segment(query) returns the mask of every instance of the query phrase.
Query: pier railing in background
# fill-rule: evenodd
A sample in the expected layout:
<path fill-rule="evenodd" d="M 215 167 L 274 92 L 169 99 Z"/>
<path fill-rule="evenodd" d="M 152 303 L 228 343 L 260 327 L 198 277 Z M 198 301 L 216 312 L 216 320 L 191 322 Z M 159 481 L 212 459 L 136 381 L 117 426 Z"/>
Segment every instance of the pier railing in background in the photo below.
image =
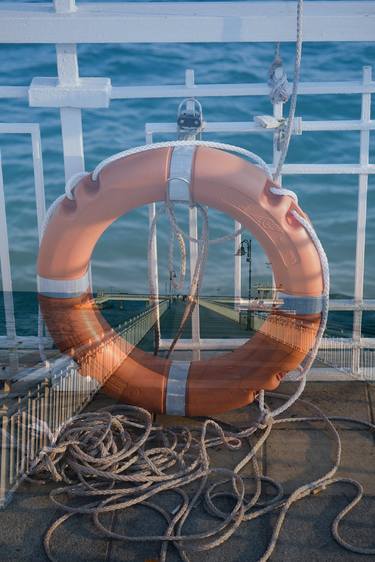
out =
<path fill-rule="evenodd" d="M 17 396 L 9 395 L 0 408 L 0 507 L 5 504 L 12 490 L 16 488 L 23 476 L 29 472 L 44 447 L 51 443 L 53 436 L 64 423 L 83 409 L 91 400 L 93 396 L 119 366 L 124 356 L 129 354 L 132 350 L 154 326 L 158 316 L 162 316 L 168 307 L 168 300 L 164 300 L 157 306 L 153 306 L 120 325 L 96 345 L 90 347 L 87 360 L 88 369 L 96 376 L 84 376 L 85 367 L 80 370 L 71 358 L 67 358 L 65 363 L 60 361 L 56 368 L 52 364 L 50 372 L 46 372 L 45 368 L 40 369 L 42 380 L 29 389 Z M 112 345 L 122 353 L 106 353 L 107 362 L 96 361 L 96 357 L 102 352 L 103 345 L 110 351 Z M 84 355 L 81 359 L 84 365 L 85 361 Z"/>
<path fill-rule="evenodd" d="M 127 3 L 85 2 L 76 4 L 75 0 L 55 0 L 48 3 L 22 3 L 2 2 L 0 6 L 1 31 L 0 42 L 12 44 L 56 44 L 57 77 L 34 77 L 29 85 L 0 85 L 0 98 L 27 100 L 30 107 L 56 108 L 60 110 L 65 179 L 85 170 L 85 156 L 82 126 L 82 111 L 94 108 L 105 111 L 113 100 L 181 98 L 191 97 L 268 96 L 268 83 L 196 84 L 193 70 L 187 68 L 184 83 L 167 85 L 112 85 L 110 77 L 79 77 L 77 43 L 137 43 L 286 42 L 295 40 L 295 17 L 294 4 L 282 1 L 269 2 L 209 2 Z M 364 299 L 365 255 L 368 177 L 375 174 L 375 165 L 370 162 L 370 132 L 375 130 L 375 122 L 371 117 L 371 100 L 375 85 L 370 67 L 364 67 L 361 80 L 317 82 L 300 82 L 299 95 L 319 96 L 328 94 L 347 97 L 349 103 L 352 96 L 361 95 L 361 115 L 355 120 L 296 120 L 294 133 L 326 131 L 357 132 L 360 140 L 359 161 L 350 163 L 287 163 L 282 171 L 286 175 L 344 174 L 357 176 L 358 180 L 357 232 L 355 264 L 355 284 L 353 298 L 331 302 L 330 310 L 353 311 L 353 327 L 349 353 L 342 351 L 342 343 L 335 338 L 329 343 L 331 356 L 336 348 L 336 359 L 342 358 L 346 369 L 348 355 L 351 361 L 350 373 L 357 378 L 373 378 L 375 339 L 362 337 L 362 311 L 375 310 L 375 299 Z M 334 1 L 319 2 L 306 0 L 304 12 L 304 39 L 309 42 L 336 41 L 374 41 L 375 17 L 375 2 L 370 0 L 350 2 Z M 0 336 L 0 346 L 10 350 L 10 371 L 17 372 L 17 351 L 36 339 L 18 338 L 14 316 L 6 218 L 4 210 L 0 222 L 0 253 L 3 290 L 8 296 L 6 307 L 6 335 Z M 39 237 L 45 214 L 45 200 L 39 123 L 0 123 L 0 134 L 31 134 L 37 218 Z M 278 130 L 264 128 L 257 122 L 221 122 L 205 122 L 202 133 L 216 134 L 222 139 L 225 134 L 269 135 L 273 145 L 273 164 L 278 158 Z M 176 123 L 145 123 L 146 142 L 152 142 L 154 134 L 177 134 Z M 239 234 L 235 239 L 234 274 L 234 296 L 237 301 L 241 296 L 241 257 L 237 251 L 241 241 Z M 158 287 L 156 230 L 151 255 L 151 274 L 154 279 L 154 287 Z M 275 103 L 271 109 L 276 120 L 283 119 L 283 103 Z M 201 343 L 199 322 L 193 325 L 192 346 Z M 2 177 L 0 172 L 0 207 L 5 209 Z M 196 218 L 192 212 L 190 219 L 190 232 L 197 230 Z M 150 221 L 155 214 L 155 205 L 150 205 Z M 212 339 L 211 349 L 216 345 Z M 331 374 L 335 379 L 336 369 Z"/>

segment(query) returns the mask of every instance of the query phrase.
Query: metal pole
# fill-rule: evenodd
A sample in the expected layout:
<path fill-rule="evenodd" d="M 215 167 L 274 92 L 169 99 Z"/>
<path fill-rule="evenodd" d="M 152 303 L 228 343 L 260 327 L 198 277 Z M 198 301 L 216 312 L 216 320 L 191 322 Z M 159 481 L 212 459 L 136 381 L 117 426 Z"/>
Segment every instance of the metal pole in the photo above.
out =
<path fill-rule="evenodd" d="M 366 232 L 367 206 L 368 178 L 368 173 L 362 173 L 359 177 L 357 216 L 356 251 L 355 264 L 355 282 L 354 295 L 355 305 L 361 307 L 363 303 L 365 260 Z M 353 317 L 353 340 L 354 344 L 353 351 L 352 372 L 359 377 L 361 371 L 360 358 L 360 345 L 362 329 L 362 310 L 354 310 Z M 360 165 L 365 166 L 369 165 L 370 136 L 370 131 L 363 130 L 360 134 Z M 368 124 L 371 116 L 371 94 L 363 93 L 362 98 L 361 118 L 363 123 Z M 363 86 L 372 82 L 372 68 L 366 65 L 363 69 Z"/>
<path fill-rule="evenodd" d="M 240 310 L 241 298 L 242 297 L 241 290 L 241 256 L 236 252 L 241 245 L 241 233 L 238 233 L 234 239 L 234 306 L 235 310 Z M 241 223 L 235 220 L 234 225 L 234 232 L 238 231 L 241 227 Z"/>
<path fill-rule="evenodd" d="M 248 300 L 247 321 L 247 329 L 250 330 L 252 329 L 252 317 L 250 309 L 250 303 L 252 296 L 252 243 L 251 239 L 243 241 L 246 242 L 247 250 L 247 257 L 246 257 L 248 264 Z"/>
<path fill-rule="evenodd" d="M 0 507 L 3 507 L 5 504 L 8 487 L 8 425 L 9 421 L 8 412 L 8 407 L 5 405 L 3 405 L 0 410 L 1 428 L 1 445 L 0 468 Z"/>

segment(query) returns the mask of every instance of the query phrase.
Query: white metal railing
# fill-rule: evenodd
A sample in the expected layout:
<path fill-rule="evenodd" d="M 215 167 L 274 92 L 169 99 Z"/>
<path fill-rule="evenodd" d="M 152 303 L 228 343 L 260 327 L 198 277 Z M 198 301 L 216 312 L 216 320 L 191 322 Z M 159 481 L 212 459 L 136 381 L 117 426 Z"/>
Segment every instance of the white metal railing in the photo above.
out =
<path fill-rule="evenodd" d="M 362 310 L 375 310 L 375 300 L 363 299 L 365 234 L 366 230 L 368 176 L 375 173 L 375 164 L 369 163 L 370 131 L 375 129 L 375 121 L 371 121 L 371 94 L 375 92 L 375 83 L 372 79 L 372 67 L 363 67 L 362 82 L 310 83 L 300 83 L 299 95 L 333 93 L 345 95 L 362 93 L 362 103 L 361 120 L 305 121 L 301 118 L 295 119 L 294 133 L 301 134 L 305 131 L 358 131 L 360 135 L 360 164 L 311 164 L 307 163 L 285 164 L 283 168 L 283 175 L 296 175 L 345 174 L 358 175 L 359 180 L 357 220 L 357 236 L 354 299 L 331 300 L 329 310 L 349 310 L 354 312 L 353 332 L 351 362 L 351 372 L 359 377 L 372 377 L 375 370 L 375 357 L 368 353 L 366 371 L 362 370 L 364 354 L 360 349 L 364 348 L 375 347 L 375 339 L 361 338 L 362 322 Z M 274 164 L 278 157 L 276 130 L 264 128 L 255 121 L 253 122 L 217 122 L 204 124 L 204 133 L 249 133 L 272 134 L 274 138 Z M 154 134 L 177 134 L 177 123 L 145 123 L 146 142 L 153 142 Z M 234 290 L 235 300 L 239 302 L 241 295 L 241 256 L 237 255 L 241 237 L 239 234 L 235 239 L 234 266 Z M 240 95 L 241 88 L 236 89 L 234 85 L 222 85 L 216 84 L 215 95 Z M 195 85 L 194 70 L 186 70 L 185 87 L 191 90 L 195 88 L 199 91 L 199 85 Z M 259 91 L 268 91 L 266 85 L 244 85 L 248 95 L 260 95 Z M 339 366 L 341 343 L 332 338 L 331 346 L 338 346 L 334 367 Z M 274 104 L 274 115 L 279 119 L 283 116 L 282 104 Z M 148 90 L 150 97 L 161 96 L 161 85 L 157 91 Z M 212 95 L 212 89 L 202 86 L 202 95 Z M 218 347 L 228 348 L 228 342 L 218 342 Z M 242 226 L 234 220 L 234 232 Z M 213 348 L 214 342 L 210 342 L 209 349 Z M 164 87 L 166 96 L 166 90 L 170 87 Z M 183 349 L 187 348 L 186 341 Z M 153 273 L 157 276 L 157 270 Z M 259 86 L 265 89 L 260 90 Z"/>
<path fill-rule="evenodd" d="M 157 310 L 161 317 L 168 308 L 168 301 L 164 300 L 158 305 L 150 308 L 118 326 L 116 332 L 112 331 L 104 337 L 102 341 L 93 345 L 89 345 L 86 352 L 81 350 L 80 369 L 71 358 L 56 363 L 47 374 L 44 367 L 40 369 L 40 381 L 35 372 L 33 379 L 37 381 L 31 389 L 22 390 L 23 382 L 21 378 L 20 396 L 10 394 L 0 407 L 0 507 L 6 503 L 12 490 L 16 488 L 22 478 L 29 472 L 42 449 L 50 443 L 53 436 L 63 423 L 78 413 L 87 405 L 98 390 L 108 379 L 134 347 L 139 343 L 155 324 Z M 105 354 L 105 361 L 102 355 L 104 348 L 110 352 Z M 112 347 L 117 353 L 110 353 Z M 17 390 L 17 385 L 13 390 Z"/>
<path fill-rule="evenodd" d="M 73 0 L 55 0 L 44 4 L 3 2 L 0 6 L 0 43 L 56 43 L 57 78 L 35 77 L 30 84 L 19 86 L 0 85 L 0 98 L 27 99 L 31 107 L 56 107 L 60 109 L 65 173 L 66 179 L 85 169 L 82 127 L 82 109 L 108 107 L 112 100 L 121 99 L 236 96 L 267 96 L 270 90 L 266 83 L 218 84 L 196 84 L 193 70 L 187 69 L 184 84 L 135 86 L 127 85 L 112 86 L 110 78 L 80 78 L 76 45 L 80 43 L 207 42 L 234 42 L 295 41 L 295 2 L 172 3 L 77 3 Z M 361 118 L 357 120 L 295 120 L 294 134 L 310 131 L 357 131 L 360 137 L 360 158 L 358 162 L 321 164 L 309 163 L 287 163 L 282 170 L 285 175 L 348 174 L 358 176 L 358 200 L 354 298 L 331 302 L 330 310 L 350 310 L 354 313 L 353 334 L 349 342 L 352 347 L 351 372 L 358 376 L 369 376 L 374 364 L 371 349 L 375 347 L 375 338 L 362 338 L 361 327 L 363 310 L 375 310 L 375 300 L 363 299 L 365 233 L 366 229 L 368 176 L 375 173 L 375 164 L 369 162 L 370 131 L 375 130 L 375 121 L 371 119 L 371 98 L 375 90 L 370 67 L 364 67 L 361 81 L 301 82 L 299 96 L 332 94 L 348 96 L 361 94 L 362 100 Z M 375 41 L 375 1 L 340 2 L 322 2 L 305 0 L 304 37 L 306 41 Z M 18 338 L 15 328 L 6 218 L 3 211 L 0 228 L 0 251 L 3 288 L 7 288 L 6 317 L 6 335 L 0 335 L 0 346 L 15 350 L 11 356 L 13 369 L 17 370 L 17 347 L 33 347 L 36 338 Z M 31 134 L 39 236 L 45 210 L 41 143 L 38 124 L 4 123 L 0 125 L 0 134 Z M 278 159 L 277 130 L 264 129 L 256 122 L 222 122 L 206 122 L 204 132 L 218 134 L 237 133 L 273 135 L 273 164 Z M 176 123 L 146 123 L 146 138 L 149 143 L 159 133 L 176 134 Z M 234 256 L 234 295 L 237 301 L 241 295 L 241 256 Z M 158 283 L 156 234 L 152 246 L 154 286 Z M 273 106 L 273 115 L 279 120 L 283 115 L 283 103 Z M 193 337 L 194 345 L 202 343 L 197 325 Z M 3 185 L 0 180 L 0 202 L 4 210 L 4 196 Z M 190 218 L 191 232 L 197 227 L 193 212 Z M 339 358 L 341 342 L 332 340 L 330 345 L 337 346 Z M 150 221 L 155 213 L 155 205 L 150 205 Z M 234 241 L 236 251 L 240 242 L 239 234 Z"/>
<path fill-rule="evenodd" d="M 143 3 L 127 2 L 76 3 L 75 0 L 54 0 L 56 14 L 51 7 L 51 2 L 33 4 L 3 3 L 2 10 L 3 25 L 1 41 L 8 43 L 50 43 L 65 44 L 88 43 L 178 43 L 295 41 L 295 1 L 253 2 L 147 2 Z M 373 1 L 306 1 L 304 8 L 304 36 L 306 41 L 326 42 L 333 41 L 374 41 L 375 9 Z"/>

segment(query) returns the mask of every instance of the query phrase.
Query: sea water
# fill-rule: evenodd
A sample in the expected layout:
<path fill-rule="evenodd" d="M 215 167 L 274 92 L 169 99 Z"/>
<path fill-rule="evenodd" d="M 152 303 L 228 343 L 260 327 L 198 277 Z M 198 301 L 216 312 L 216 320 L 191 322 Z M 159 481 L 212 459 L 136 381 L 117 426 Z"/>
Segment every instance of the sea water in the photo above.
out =
<path fill-rule="evenodd" d="M 185 68 L 194 68 L 196 83 L 265 83 L 274 52 L 274 44 L 231 44 L 134 44 L 78 45 L 80 76 L 110 77 L 114 86 L 183 84 Z M 36 306 L 32 293 L 36 290 L 35 269 L 38 246 L 31 144 L 29 135 L 0 135 L 0 147 L 2 154 L 13 286 L 16 296 L 17 329 L 19 333 L 34 333 Z M 284 176 L 283 185 L 297 192 L 302 208 L 308 213 L 327 252 L 331 270 L 332 295 L 353 297 L 354 286 L 358 177 L 351 175 Z M 109 108 L 82 111 L 86 170 L 91 170 L 103 159 L 114 153 L 145 143 L 145 122 L 175 122 L 179 99 L 113 100 Z M 148 292 L 147 275 L 148 210 L 143 206 L 115 222 L 97 243 L 92 262 L 94 288 L 142 293 Z M 29 108 L 26 100 L 1 99 L 0 103 L 1 121 L 10 123 L 39 122 L 41 129 L 46 198 L 48 206 L 64 189 L 64 172 L 59 109 Z M 361 80 L 363 65 L 374 65 L 375 48 L 373 44 L 335 43 L 305 43 L 303 47 L 302 81 L 330 81 Z M 359 132 L 314 132 L 292 137 L 287 163 L 359 163 Z M 0 85 L 28 85 L 34 76 L 56 76 L 56 53 L 53 45 L 0 45 Z M 356 95 L 299 96 L 296 115 L 306 120 L 336 120 L 361 119 L 361 95 Z M 273 113 L 268 97 L 249 97 L 201 98 L 205 121 L 252 121 L 256 115 Z M 221 296 L 233 294 L 233 240 L 210 248 L 202 293 Z M 375 177 L 369 176 L 364 295 L 375 299 Z M 272 135 L 262 134 L 203 134 L 204 139 L 237 144 L 257 153 L 269 163 L 272 158 Z M 160 278 L 161 292 L 168 291 L 167 248 L 169 233 L 165 220 L 161 220 L 159 230 Z M 253 284 L 269 282 L 270 272 L 267 258 L 254 241 Z M 215 210 L 210 210 L 210 238 L 230 233 L 234 221 Z M 282 44 L 281 52 L 289 79 L 293 78 L 294 44 Z M 340 321 L 350 327 L 351 315 L 336 314 L 331 317 L 340 333 Z M 247 268 L 243 260 L 243 293 L 247 292 Z M 184 208 L 177 213 L 183 227 L 188 227 Z M 372 131 L 370 161 L 374 162 L 375 136 Z M 173 139 L 175 135 L 155 135 L 154 141 Z M 371 330 L 371 320 L 369 314 L 365 318 L 365 330 Z M 4 334 L 4 319 L 2 314 L 0 330 Z M 176 253 L 176 269 L 179 261 Z"/>

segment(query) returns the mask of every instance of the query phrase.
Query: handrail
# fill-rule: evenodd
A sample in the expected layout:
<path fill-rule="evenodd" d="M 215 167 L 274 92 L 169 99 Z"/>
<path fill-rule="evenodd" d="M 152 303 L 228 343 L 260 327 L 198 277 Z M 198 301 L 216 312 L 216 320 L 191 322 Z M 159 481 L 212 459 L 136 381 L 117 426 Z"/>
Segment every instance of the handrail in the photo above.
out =
<path fill-rule="evenodd" d="M 118 326 L 118 332 L 110 331 L 97 343 L 88 347 L 86 355 L 81 356 L 79 369 L 71 358 L 59 362 L 48 372 L 44 369 L 40 372 L 43 379 L 21 397 L 5 400 L 0 409 L 0 507 L 6 504 L 12 492 L 28 472 L 42 450 L 51 440 L 54 433 L 71 417 L 79 413 L 89 402 L 118 366 L 116 362 L 104 365 L 104 374 L 101 361 L 96 361 L 97 354 L 101 353 L 103 346 L 113 345 L 120 346 L 122 354 L 116 354 L 121 362 L 150 330 L 157 320 L 156 311 L 161 317 L 168 308 L 168 300 L 163 300 L 158 304 L 151 306 L 130 320 Z M 86 372 L 85 363 L 86 359 L 90 370 L 93 376 Z"/>

